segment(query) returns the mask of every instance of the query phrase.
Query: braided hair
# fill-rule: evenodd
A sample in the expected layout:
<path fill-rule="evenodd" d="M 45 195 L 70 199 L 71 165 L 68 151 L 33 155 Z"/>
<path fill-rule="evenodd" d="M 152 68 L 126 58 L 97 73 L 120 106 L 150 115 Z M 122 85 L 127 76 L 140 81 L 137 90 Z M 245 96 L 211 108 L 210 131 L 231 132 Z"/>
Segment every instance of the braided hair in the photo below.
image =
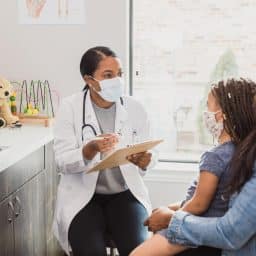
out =
<path fill-rule="evenodd" d="M 227 188 L 228 195 L 235 192 L 239 192 L 244 184 L 250 179 L 253 173 L 253 169 L 256 158 L 256 85 L 253 81 L 240 78 L 242 79 L 230 79 L 226 81 L 221 81 L 212 86 L 211 92 L 219 104 L 222 110 L 224 118 L 223 122 L 225 131 L 230 135 L 231 141 L 235 144 L 236 148 L 229 167 L 231 178 Z"/>

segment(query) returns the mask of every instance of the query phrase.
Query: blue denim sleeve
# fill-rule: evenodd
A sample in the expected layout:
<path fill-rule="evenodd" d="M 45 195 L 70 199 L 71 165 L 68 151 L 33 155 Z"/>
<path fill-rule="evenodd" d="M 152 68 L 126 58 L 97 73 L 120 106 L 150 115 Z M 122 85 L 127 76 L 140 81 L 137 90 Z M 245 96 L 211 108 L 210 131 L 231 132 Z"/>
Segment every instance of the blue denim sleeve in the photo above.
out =
<path fill-rule="evenodd" d="M 168 227 L 167 237 L 170 242 L 187 246 L 196 246 L 205 245 L 230 250 L 238 250 L 246 244 L 252 236 L 256 234 L 256 204 L 255 199 L 256 177 L 256 171 L 254 171 L 254 175 L 252 177 L 245 185 L 235 200 L 233 205 L 223 217 L 219 218 L 211 218 L 199 217 L 191 215 L 182 211 L 177 211 L 174 215 Z"/>

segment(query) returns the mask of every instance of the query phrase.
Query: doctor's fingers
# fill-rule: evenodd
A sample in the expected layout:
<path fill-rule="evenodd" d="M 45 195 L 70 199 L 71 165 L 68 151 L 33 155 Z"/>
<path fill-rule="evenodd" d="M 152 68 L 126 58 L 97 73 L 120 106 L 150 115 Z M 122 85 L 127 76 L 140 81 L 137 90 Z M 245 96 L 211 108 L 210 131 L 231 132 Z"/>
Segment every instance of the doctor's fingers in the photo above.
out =
<path fill-rule="evenodd" d="M 136 165 L 137 165 L 138 161 L 131 156 L 128 156 L 127 159 L 128 161 Z"/>
<path fill-rule="evenodd" d="M 118 137 L 118 135 L 114 133 L 105 133 L 107 134 L 103 134 L 96 136 L 99 137 L 107 138 L 114 137 Z"/>
<path fill-rule="evenodd" d="M 115 146 L 118 142 L 116 139 L 112 138 L 110 139 L 104 139 L 104 141 L 102 141 L 102 145 L 106 147 L 111 147 L 111 148 Z"/>
<path fill-rule="evenodd" d="M 101 148 L 100 148 L 98 152 L 102 153 L 106 153 L 112 150 L 113 150 L 113 148 L 107 147 L 103 147 Z"/>
<path fill-rule="evenodd" d="M 132 157 L 135 161 L 139 161 L 141 160 L 145 161 L 146 160 L 151 159 L 152 154 L 149 152 L 144 152 L 140 153 L 132 155 Z"/>
<path fill-rule="evenodd" d="M 143 161 L 138 158 L 128 157 L 127 159 L 132 163 L 135 165 L 140 167 L 143 166 L 144 161 Z"/>
<path fill-rule="evenodd" d="M 151 159 L 151 153 L 146 153 L 144 154 L 133 158 L 135 163 L 140 166 L 143 167 L 145 167 L 150 163 Z"/>
<path fill-rule="evenodd" d="M 140 153 L 139 153 L 128 156 L 128 160 L 134 163 L 138 163 L 141 158 L 143 157 L 144 153 L 144 152 Z"/>
<path fill-rule="evenodd" d="M 115 135 L 113 136 L 109 136 L 105 137 L 104 136 L 102 141 L 105 145 L 109 144 L 107 145 L 114 144 L 114 145 L 117 144 L 119 142 L 119 138 Z"/>
<path fill-rule="evenodd" d="M 100 145 L 108 146 L 115 145 L 117 143 L 117 139 L 114 137 L 98 137 L 98 139 L 94 140 Z"/>
<path fill-rule="evenodd" d="M 148 152 L 145 152 L 142 157 L 144 159 L 151 159 L 152 157 L 152 153 Z"/>
<path fill-rule="evenodd" d="M 113 138 L 117 140 L 119 139 L 119 135 L 115 133 L 109 133 L 105 134 L 102 134 L 97 137 L 103 137 L 108 139 Z"/>
<path fill-rule="evenodd" d="M 111 145 L 105 144 L 107 145 L 103 144 L 99 144 L 101 145 L 98 145 L 98 149 L 100 149 L 98 151 L 102 153 L 112 150 L 114 147 L 115 146 Z"/>
<path fill-rule="evenodd" d="M 113 147 L 114 146 L 110 143 L 107 143 L 103 140 L 94 140 L 94 146 L 97 151 L 103 153 L 101 152 L 105 152 L 112 149 Z"/>
<path fill-rule="evenodd" d="M 118 136 L 114 136 L 107 138 L 108 141 L 114 144 L 118 143 L 119 141 L 119 140 Z"/>

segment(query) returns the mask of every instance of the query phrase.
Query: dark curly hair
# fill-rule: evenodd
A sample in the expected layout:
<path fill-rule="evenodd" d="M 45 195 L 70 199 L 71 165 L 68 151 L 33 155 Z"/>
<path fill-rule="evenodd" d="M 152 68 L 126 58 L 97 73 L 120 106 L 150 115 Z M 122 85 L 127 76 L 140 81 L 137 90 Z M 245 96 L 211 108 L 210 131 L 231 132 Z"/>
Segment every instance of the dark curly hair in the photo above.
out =
<path fill-rule="evenodd" d="M 227 188 L 228 195 L 235 192 L 239 192 L 244 184 L 250 179 L 253 173 L 253 168 L 256 158 L 256 85 L 253 81 L 241 78 L 242 79 L 230 79 L 226 81 L 221 81 L 213 85 L 211 91 L 213 95 L 216 99 L 220 106 L 224 115 L 224 128 L 231 137 L 231 139 L 236 146 L 234 154 L 231 161 L 229 169 L 231 178 Z"/>

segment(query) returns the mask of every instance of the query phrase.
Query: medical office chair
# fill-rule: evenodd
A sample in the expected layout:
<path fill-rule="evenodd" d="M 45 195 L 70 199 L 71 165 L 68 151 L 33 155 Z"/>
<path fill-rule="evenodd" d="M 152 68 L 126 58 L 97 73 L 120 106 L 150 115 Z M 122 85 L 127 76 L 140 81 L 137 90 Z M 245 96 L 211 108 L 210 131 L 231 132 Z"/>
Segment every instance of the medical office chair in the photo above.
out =
<path fill-rule="evenodd" d="M 111 239 L 110 234 L 106 234 L 105 240 L 106 242 L 106 250 L 109 249 L 109 250 L 107 255 L 110 256 L 118 256 L 118 254 L 116 252 L 117 248 L 116 250 L 116 246 L 113 240 Z M 70 252 L 70 255 L 72 256 L 72 252 Z M 66 254 L 63 255 L 66 256 Z"/>
<path fill-rule="evenodd" d="M 117 250 L 114 242 L 109 236 L 106 240 L 106 247 L 110 249 L 110 251 L 108 255 L 111 256 L 117 256 L 116 251 Z"/>

